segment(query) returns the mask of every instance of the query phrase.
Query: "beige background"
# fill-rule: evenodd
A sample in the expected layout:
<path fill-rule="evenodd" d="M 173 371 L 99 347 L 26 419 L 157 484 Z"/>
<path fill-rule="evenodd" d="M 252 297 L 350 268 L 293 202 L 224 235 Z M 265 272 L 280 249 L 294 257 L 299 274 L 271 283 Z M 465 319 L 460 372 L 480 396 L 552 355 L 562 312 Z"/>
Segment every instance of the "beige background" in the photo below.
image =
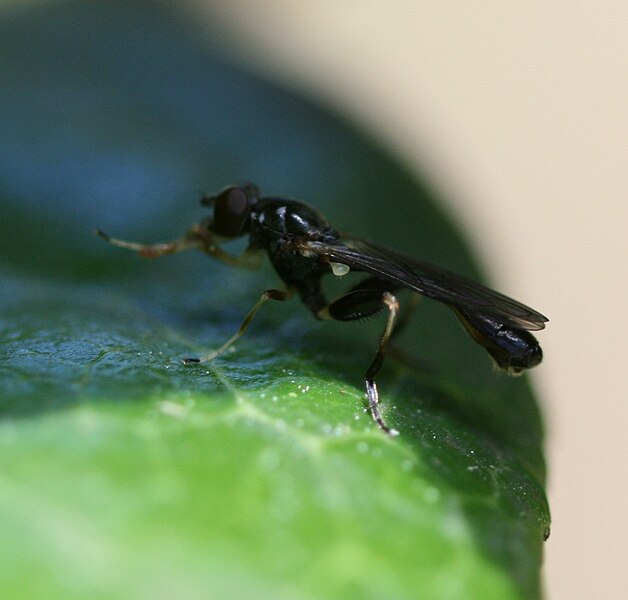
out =
<path fill-rule="evenodd" d="M 628 500 L 626 460 L 628 456 L 628 402 L 623 364 L 626 357 L 628 295 L 626 271 L 628 219 L 628 1 L 613 2 L 484 0 L 480 2 L 339 0 L 232 0 L 228 1 L 187 0 L 197 14 L 221 23 L 227 40 L 232 33 L 248 42 L 242 53 L 273 76 L 291 79 L 301 88 L 332 103 L 383 140 L 408 163 L 427 170 L 453 204 L 449 208 L 471 232 L 472 240 L 499 288 L 545 312 L 552 321 L 540 336 L 547 360 L 532 374 L 549 422 L 548 449 L 553 530 L 546 547 L 545 584 L 550 599 L 628 599 Z"/>
<path fill-rule="evenodd" d="M 626 356 L 628 294 L 626 271 L 628 222 L 628 1 L 485 0 L 481 2 L 404 0 L 184 0 L 193 16 L 221 22 L 226 40 L 233 34 L 248 42 L 241 52 L 273 77 L 289 78 L 313 96 L 320 96 L 379 137 L 406 162 L 428 172 L 451 203 L 450 209 L 468 230 L 497 287 L 545 312 L 552 321 L 540 336 L 547 358 L 533 374 L 549 423 L 550 498 L 553 514 L 553 534 L 546 546 L 545 581 L 549 599 L 628 599 L 628 493 L 625 461 L 628 457 L 628 402 L 623 364 Z M 23 0 L 0 0 L 0 8 L 27 3 Z"/>

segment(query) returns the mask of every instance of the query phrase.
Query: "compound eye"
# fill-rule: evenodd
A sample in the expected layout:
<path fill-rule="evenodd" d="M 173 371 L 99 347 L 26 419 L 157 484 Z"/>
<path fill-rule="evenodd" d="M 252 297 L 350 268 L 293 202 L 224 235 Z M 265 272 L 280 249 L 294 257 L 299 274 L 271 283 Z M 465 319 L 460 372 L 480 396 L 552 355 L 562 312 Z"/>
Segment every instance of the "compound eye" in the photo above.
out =
<path fill-rule="evenodd" d="M 234 186 L 225 189 L 216 196 L 214 200 L 214 217 L 212 226 L 212 230 L 219 235 L 227 237 L 236 237 L 244 233 L 248 225 L 251 204 L 246 187 Z"/>

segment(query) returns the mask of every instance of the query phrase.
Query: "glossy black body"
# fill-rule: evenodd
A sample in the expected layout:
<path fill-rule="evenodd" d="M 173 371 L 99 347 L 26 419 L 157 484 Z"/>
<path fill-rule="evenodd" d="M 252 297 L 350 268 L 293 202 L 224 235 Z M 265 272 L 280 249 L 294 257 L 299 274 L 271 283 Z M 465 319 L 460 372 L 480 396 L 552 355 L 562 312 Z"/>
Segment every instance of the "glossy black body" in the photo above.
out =
<path fill-rule="evenodd" d="M 305 305 L 317 316 L 319 311 L 327 306 L 327 302 L 321 290 L 321 278 L 330 272 L 329 264 L 314 254 L 303 253 L 301 249 L 304 241 L 317 241 L 324 244 L 332 245 L 340 243 L 340 236 L 320 212 L 300 202 L 279 198 L 263 198 L 252 206 L 249 229 L 250 241 L 249 248 L 265 251 L 277 273 L 287 286 L 294 288 Z"/>
<path fill-rule="evenodd" d="M 275 269 L 288 288 L 296 290 L 304 304 L 318 317 L 327 308 L 326 316 L 340 320 L 360 319 L 374 314 L 383 308 L 380 298 L 383 293 L 405 288 L 450 306 L 474 340 L 485 348 L 498 366 L 513 375 L 540 364 L 543 352 L 530 330 L 542 329 L 547 319 L 536 311 L 491 289 L 446 270 L 350 235 L 341 235 L 320 212 L 303 202 L 282 198 L 263 198 L 252 184 L 227 188 L 217 196 L 205 199 L 204 204 L 220 204 L 220 199 L 236 193 L 247 193 L 248 217 L 237 235 L 250 235 L 249 251 L 265 251 Z M 321 279 L 331 271 L 330 263 L 346 264 L 353 271 L 368 273 L 368 278 L 353 288 L 348 295 L 329 305 L 321 289 Z M 221 230 L 216 214 L 209 226 L 213 231 Z"/>

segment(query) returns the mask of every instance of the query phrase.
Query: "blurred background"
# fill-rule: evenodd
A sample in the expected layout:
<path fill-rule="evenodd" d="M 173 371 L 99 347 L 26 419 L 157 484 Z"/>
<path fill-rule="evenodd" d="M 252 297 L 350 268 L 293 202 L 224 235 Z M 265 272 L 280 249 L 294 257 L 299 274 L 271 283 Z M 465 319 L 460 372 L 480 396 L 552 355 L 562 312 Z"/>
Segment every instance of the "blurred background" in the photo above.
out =
<path fill-rule="evenodd" d="M 315 0 L 310 2 L 179 0 L 194 21 L 212 23 L 212 31 L 220 30 L 224 47 L 261 72 L 337 109 L 348 119 L 380 141 L 410 169 L 427 175 L 448 203 L 447 209 L 468 235 L 495 287 L 550 316 L 549 328 L 539 336 L 545 353 L 545 363 L 531 375 L 546 415 L 550 502 L 553 515 L 552 535 L 546 546 L 544 577 L 548 598 L 626 598 L 628 587 L 622 570 L 628 553 L 627 482 L 622 460 L 628 452 L 626 387 L 621 368 L 625 352 L 627 287 L 625 274 L 628 209 L 622 193 L 628 188 L 628 35 L 628 5 L 624 2 L 577 2 L 478 3 L 403 1 L 384 2 Z M 3 1 L 2 11 L 33 2 Z"/>

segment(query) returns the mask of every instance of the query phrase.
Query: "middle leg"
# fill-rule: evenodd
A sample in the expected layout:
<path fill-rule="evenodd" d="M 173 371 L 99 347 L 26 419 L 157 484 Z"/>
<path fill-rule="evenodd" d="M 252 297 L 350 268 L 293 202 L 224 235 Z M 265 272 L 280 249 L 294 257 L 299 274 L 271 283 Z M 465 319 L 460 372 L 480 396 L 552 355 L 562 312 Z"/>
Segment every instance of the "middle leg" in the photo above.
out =
<path fill-rule="evenodd" d="M 250 323 L 260 308 L 269 300 L 283 301 L 289 298 L 291 292 L 273 289 L 269 289 L 264 292 L 256 303 L 246 316 L 235 334 L 230 338 L 219 348 L 213 351 L 208 354 L 198 358 L 187 358 L 183 359 L 183 364 L 192 364 L 208 362 L 221 355 L 241 337 L 246 331 Z"/>

